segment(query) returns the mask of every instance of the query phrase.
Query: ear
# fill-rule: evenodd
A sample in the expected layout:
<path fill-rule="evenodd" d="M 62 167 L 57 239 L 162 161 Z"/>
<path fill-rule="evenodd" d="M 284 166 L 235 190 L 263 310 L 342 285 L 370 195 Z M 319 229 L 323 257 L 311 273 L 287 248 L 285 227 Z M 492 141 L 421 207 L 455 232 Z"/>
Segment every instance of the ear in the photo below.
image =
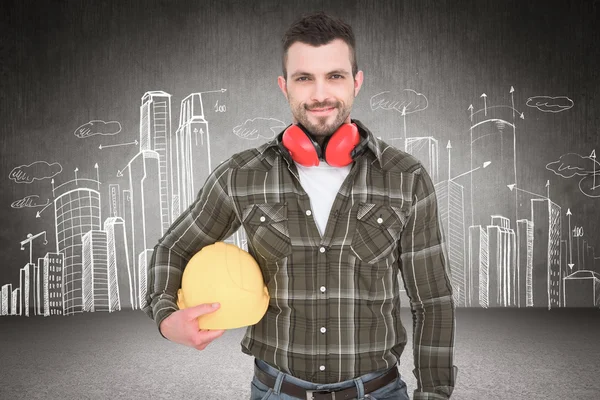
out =
<path fill-rule="evenodd" d="M 278 79 L 278 85 L 286 98 L 286 101 L 288 98 L 287 91 L 287 87 L 285 78 L 283 76 L 279 76 Z"/>
<path fill-rule="evenodd" d="M 355 95 L 354 94 L 355 98 L 358 94 L 362 85 L 364 77 L 363 75 L 363 71 L 361 70 L 359 71 L 358 71 L 354 79 L 354 89 Z"/>

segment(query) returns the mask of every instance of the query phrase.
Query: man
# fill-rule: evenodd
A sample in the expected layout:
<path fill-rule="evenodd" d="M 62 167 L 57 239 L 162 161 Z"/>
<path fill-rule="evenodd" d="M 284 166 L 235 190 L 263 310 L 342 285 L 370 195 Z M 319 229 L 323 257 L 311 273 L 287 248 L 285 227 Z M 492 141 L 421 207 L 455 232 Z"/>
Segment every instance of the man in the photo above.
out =
<path fill-rule="evenodd" d="M 204 246 L 226 239 L 242 225 L 247 233 L 248 249 L 261 267 L 271 298 L 266 314 L 258 323 L 248 328 L 241 344 L 243 352 L 255 357 L 255 373 L 251 387 L 251 399 L 408 399 L 406 386 L 398 372 L 398 361 L 406 343 L 406 332 L 400 320 L 400 290 L 397 277 L 401 271 L 413 314 L 413 347 L 417 385 L 413 399 L 448 399 L 453 391 L 457 370 L 453 363 L 455 321 L 452 294 L 434 187 L 425 169 L 415 158 L 378 140 L 361 122 L 350 118 L 350 110 L 363 82 L 363 73 L 357 69 L 354 37 L 350 25 L 319 12 L 296 21 L 284 35 L 283 75 L 277 81 L 290 106 L 294 124 L 265 145 L 233 155 L 212 172 L 194 204 L 177 220 L 156 247 L 148 271 L 149 288 L 144 309 L 155 320 L 164 338 L 202 350 L 224 331 L 199 331 L 195 317 L 216 310 L 207 304 L 178 311 L 175 298 L 187 260 Z M 342 130 L 341 138 L 353 137 L 350 163 L 334 166 L 337 154 L 328 155 L 333 140 Z M 301 139 L 312 151 L 311 136 L 320 148 L 329 140 L 317 166 L 300 162 L 297 153 L 308 149 L 297 144 Z M 345 132 L 353 122 L 357 127 L 358 137 Z"/>

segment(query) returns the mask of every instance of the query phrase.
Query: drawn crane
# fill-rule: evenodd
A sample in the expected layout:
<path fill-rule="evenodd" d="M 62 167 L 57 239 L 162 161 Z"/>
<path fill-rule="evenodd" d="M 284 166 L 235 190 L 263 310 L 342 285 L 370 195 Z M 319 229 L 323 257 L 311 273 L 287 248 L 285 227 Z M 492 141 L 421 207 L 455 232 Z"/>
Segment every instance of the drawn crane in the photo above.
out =
<path fill-rule="evenodd" d="M 27 234 L 27 239 L 24 240 L 20 242 L 21 248 L 21 250 L 25 250 L 24 246 L 25 244 L 29 244 L 29 263 L 32 264 L 32 241 L 37 238 L 43 235 L 44 239 L 43 245 L 47 245 L 48 243 L 46 237 L 46 230 L 35 235 L 33 235 L 30 233 Z"/>

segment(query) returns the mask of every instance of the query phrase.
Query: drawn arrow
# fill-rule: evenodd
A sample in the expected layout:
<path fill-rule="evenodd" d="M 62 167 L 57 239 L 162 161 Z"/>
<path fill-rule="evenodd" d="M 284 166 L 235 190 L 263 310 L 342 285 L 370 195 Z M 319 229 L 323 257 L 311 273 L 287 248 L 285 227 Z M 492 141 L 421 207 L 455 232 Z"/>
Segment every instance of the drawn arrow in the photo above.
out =
<path fill-rule="evenodd" d="M 406 119 L 406 106 L 404 106 L 402 112 L 403 121 L 404 133 L 404 144 L 403 142 L 404 148 L 405 153 L 406 151 L 406 140 L 407 136 Z"/>
<path fill-rule="evenodd" d="M 451 145 L 451 141 L 449 140 L 447 145 L 446 147 L 448 151 L 448 181 L 450 181 L 451 161 L 451 151 L 452 147 Z"/>
<path fill-rule="evenodd" d="M 77 167 L 74 171 L 75 173 L 75 184 L 78 185 L 77 179 L 77 175 L 78 169 Z"/>
<path fill-rule="evenodd" d="M 53 177 L 51 180 L 52 190 L 53 196 L 54 198 L 54 189 L 55 191 L 54 182 L 55 184 Z"/>
<path fill-rule="evenodd" d="M 511 99 L 512 107 L 512 111 L 513 121 L 514 119 L 515 114 L 514 103 L 514 98 L 513 94 L 514 92 L 514 88 L 512 85 L 510 89 Z"/>
<path fill-rule="evenodd" d="M 484 92 L 480 97 L 482 97 L 484 100 L 484 111 L 486 117 L 487 115 L 487 104 L 486 100 L 487 96 Z"/>
<path fill-rule="evenodd" d="M 200 94 L 205 93 L 223 93 L 228 89 L 223 88 L 219 90 L 206 91 L 200 92 Z"/>
<path fill-rule="evenodd" d="M 99 168 L 97 162 L 94 167 L 96 169 L 97 177 L 97 182 L 98 192 L 100 189 L 99 184 L 100 186 L 99 175 Z"/>
<path fill-rule="evenodd" d="M 478 167 L 475 168 L 469 171 L 463 173 L 449 180 L 454 180 L 462 176 L 477 170 L 483 167 L 484 168 L 485 168 L 491 164 L 491 161 L 486 161 L 482 166 Z"/>
<path fill-rule="evenodd" d="M 133 142 L 123 143 L 119 144 L 107 145 L 101 145 L 100 144 L 99 149 L 103 149 L 113 147 L 123 146 L 132 145 L 137 145 L 138 143 L 137 139 Z"/>
<path fill-rule="evenodd" d="M 527 191 L 523 189 L 516 187 L 516 184 L 511 184 L 506 186 L 509 188 L 512 192 L 514 188 L 520 191 L 544 198 L 549 198 L 532 192 Z"/>
<path fill-rule="evenodd" d="M 593 181 L 592 190 L 593 190 L 600 186 L 599 184 L 597 187 L 596 182 L 596 168 L 595 170 L 596 163 L 595 158 L 596 160 L 595 150 L 595 148 L 590 155 L 589 158 L 591 158 L 593 161 Z"/>
<path fill-rule="evenodd" d="M 569 253 L 570 251 L 569 259 L 569 263 L 568 265 L 571 271 L 574 265 L 572 261 L 572 241 L 571 222 L 571 216 L 572 214 L 569 207 L 566 214 L 568 216 L 568 220 L 569 230 L 568 229 L 569 235 Z"/>
<path fill-rule="evenodd" d="M 549 190 L 550 184 L 548 179 L 547 182 L 545 186 L 546 186 L 547 190 L 547 196 L 549 199 Z"/>
<path fill-rule="evenodd" d="M 468 109 L 470 112 L 470 117 L 472 123 L 473 120 L 473 106 L 471 103 Z"/>
<path fill-rule="evenodd" d="M 36 218 L 40 218 L 41 214 L 50 204 L 50 203 L 48 204 L 42 209 L 36 213 Z"/>

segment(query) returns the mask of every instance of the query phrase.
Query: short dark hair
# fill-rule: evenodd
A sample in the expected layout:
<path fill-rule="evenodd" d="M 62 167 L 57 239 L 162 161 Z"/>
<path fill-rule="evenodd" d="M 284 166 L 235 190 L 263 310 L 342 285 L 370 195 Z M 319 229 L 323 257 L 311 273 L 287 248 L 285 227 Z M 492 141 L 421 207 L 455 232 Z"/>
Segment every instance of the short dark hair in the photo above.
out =
<path fill-rule="evenodd" d="M 287 80 L 287 71 L 286 66 L 288 50 L 290 46 L 296 42 L 300 42 L 314 46 L 319 46 L 327 44 L 336 39 L 342 39 L 349 47 L 353 78 L 358 71 L 355 49 L 355 37 L 350 25 L 338 18 L 332 17 L 321 11 L 311 14 L 303 15 L 292 24 L 285 33 L 282 39 L 283 45 L 283 54 L 282 63 L 283 75 Z"/>

